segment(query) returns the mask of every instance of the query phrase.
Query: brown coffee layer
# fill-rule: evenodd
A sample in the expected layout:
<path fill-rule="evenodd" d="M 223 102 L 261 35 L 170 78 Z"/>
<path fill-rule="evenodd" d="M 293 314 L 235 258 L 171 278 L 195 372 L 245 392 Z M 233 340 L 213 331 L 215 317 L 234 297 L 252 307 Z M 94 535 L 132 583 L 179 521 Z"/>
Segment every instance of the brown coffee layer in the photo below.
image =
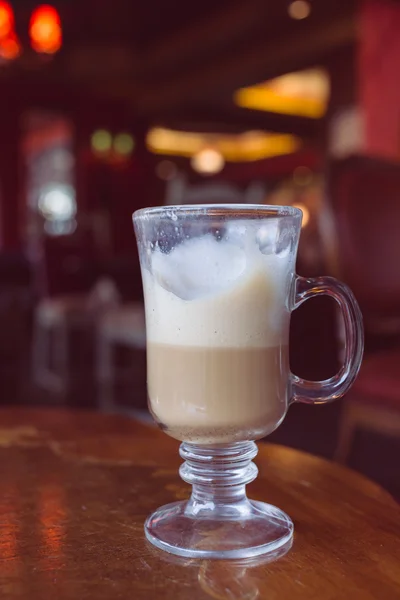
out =
<path fill-rule="evenodd" d="M 171 436 L 181 440 L 203 443 L 223 443 L 263 437 L 275 429 L 286 412 L 289 369 L 288 364 L 288 349 L 286 345 L 264 348 L 255 347 L 227 348 L 178 346 L 148 343 L 148 386 L 151 410 L 156 419 Z"/>

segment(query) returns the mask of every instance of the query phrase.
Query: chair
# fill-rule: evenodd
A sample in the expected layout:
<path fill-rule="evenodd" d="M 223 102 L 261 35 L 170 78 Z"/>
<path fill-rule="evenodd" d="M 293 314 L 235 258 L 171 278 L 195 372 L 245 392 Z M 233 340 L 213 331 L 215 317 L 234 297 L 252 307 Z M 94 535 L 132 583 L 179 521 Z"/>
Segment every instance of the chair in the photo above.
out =
<path fill-rule="evenodd" d="M 99 408 L 106 412 L 116 412 L 120 411 L 115 401 L 114 392 L 114 387 L 117 381 L 125 380 L 128 376 L 131 383 L 136 370 L 131 366 L 124 371 L 117 367 L 114 354 L 117 344 L 135 350 L 141 350 L 145 358 L 146 339 L 144 307 L 142 302 L 135 302 L 130 304 L 126 304 L 106 312 L 99 319 L 97 327 L 97 379 L 99 386 Z M 145 366 L 140 362 L 137 375 L 142 375 L 143 383 L 145 382 Z"/>
<path fill-rule="evenodd" d="M 61 238 L 44 238 L 39 252 L 36 253 L 33 266 L 36 277 L 36 293 L 40 297 L 34 312 L 32 358 L 33 380 L 40 388 L 66 396 L 69 390 L 71 379 L 70 358 L 71 352 L 70 343 L 70 331 L 75 327 L 86 334 L 91 331 L 93 318 L 88 301 L 88 293 L 95 280 L 96 274 L 93 268 L 87 241 L 79 237 L 67 236 Z"/>
<path fill-rule="evenodd" d="M 85 326 L 89 316 L 87 297 L 83 295 L 72 295 L 59 298 L 44 299 L 37 305 L 34 316 L 33 345 L 33 379 L 38 386 L 50 392 L 66 395 L 69 387 L 70 377 L 69 360 L 70 356 L 69 335 L 71 327 L 78 326 Z"/>
<path fill-rule="evenodd" d="M 400 363 L 400 166 L 376 159 L 358 156 L 342 160 L 331 165 L 328 177 L 327 211 L 330 211 L 336 234 L 336 242 L 331 241 L 329 256 L 335 258 L 335 262 L 330 261 L 335 274 L 350 286 L 358 299 L 363 313 L 366 335 L 366 354 L 358 379 L 343 404 L 336 455 L 338 461 L 345 462 L 349 457 L 356 429 L 364 429 L 387 435 L 400 436 L 400 387 L 399 383 Z M 329 236 L 324 236 L 325 241 L 329 241 Z"/>

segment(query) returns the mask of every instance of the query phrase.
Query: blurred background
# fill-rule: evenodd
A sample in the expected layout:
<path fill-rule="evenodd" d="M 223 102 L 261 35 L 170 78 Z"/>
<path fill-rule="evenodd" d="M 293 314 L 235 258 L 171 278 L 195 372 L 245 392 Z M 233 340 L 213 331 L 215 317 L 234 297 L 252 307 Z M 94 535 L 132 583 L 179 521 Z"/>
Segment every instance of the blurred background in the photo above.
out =
<path fill-rule="evenodd" d="M 360 302 L 366 326 L 366 354 L 359 381 L 345 399 L 324 407 L 292 406 L 284 424 L 269 439 L 341 461 L 371 476 L 400 498 L 399 460 L 400 438 L 400 254 L 400 3 L 393 0 L 235 0 L 203 1 L 59 0 L 49 5 L 33 0 L 0 0 L 0 400 L 3 405 L 67 406 L 125 413 L 147 421 L 145 337 L 141 281 L 131 219 L 132 211 L 150 205 L 219 202 L 282 204 L 300 207 L 304 214 L 297 270 L 302 275 L 332 274 L 349 283 Z M 342 358 L 343 337 L 335 306 L 330 300 L 315 298 L 292 315 L 291 362 L 294 373 L 319 380 L 335 373 Z"/>

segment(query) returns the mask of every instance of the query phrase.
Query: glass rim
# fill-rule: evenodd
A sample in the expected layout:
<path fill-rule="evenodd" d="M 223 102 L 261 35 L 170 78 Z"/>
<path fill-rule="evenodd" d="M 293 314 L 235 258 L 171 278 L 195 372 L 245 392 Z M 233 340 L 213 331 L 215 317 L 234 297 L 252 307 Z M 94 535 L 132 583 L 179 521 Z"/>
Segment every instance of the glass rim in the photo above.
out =
<path fill-rule="evenodd" d="M 169 217 L 168 213 L 173 213 L 178 217 L 183 217 L 191 215 L 218 217 L 253 218 L 260 218 L 269 216 L 282 218 L 289 217 L 302 217 L 302 209 L 291 206 L 256 204 L 216 204 L 198 204 L 176 205 L 168 205 L 142 208 L 135 211 L 132 215 L 133 220 L 139 220 L 143 218 L 156 217 Z"/>

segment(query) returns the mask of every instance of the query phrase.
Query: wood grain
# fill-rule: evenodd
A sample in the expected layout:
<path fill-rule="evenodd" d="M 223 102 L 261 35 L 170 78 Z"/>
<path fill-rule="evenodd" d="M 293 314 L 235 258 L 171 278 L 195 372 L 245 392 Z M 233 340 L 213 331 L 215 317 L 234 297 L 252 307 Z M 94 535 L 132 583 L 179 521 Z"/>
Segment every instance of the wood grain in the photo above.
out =
<path fill-rule="evenodd" d="M 143 522 L 147 514 L 159 505 L 187 496 L 188 488 L 179 478 L 177 468 L 180 462 L 177 443 L 159 431 L 121 417 L 102 416 L 92 413 L 9 409 L 0 411 L 0 596 L 5 599 L 77 599 L 196 600 L 208 599 L 317 600 L 398 600 L 400 596 L 400 511 L 393 499 L 378 486 L 352 471 L 312 456 L 283 447 L 261 444 L 257 462 L 261 474 L 249 490 L 252 497 L 275 503 L 291 515 L 295 523 L 295 542 L 289 554 L 268 565 L 260 559 L 252 562 L 180 560 L 153 548 L 144 539 Z"/>

